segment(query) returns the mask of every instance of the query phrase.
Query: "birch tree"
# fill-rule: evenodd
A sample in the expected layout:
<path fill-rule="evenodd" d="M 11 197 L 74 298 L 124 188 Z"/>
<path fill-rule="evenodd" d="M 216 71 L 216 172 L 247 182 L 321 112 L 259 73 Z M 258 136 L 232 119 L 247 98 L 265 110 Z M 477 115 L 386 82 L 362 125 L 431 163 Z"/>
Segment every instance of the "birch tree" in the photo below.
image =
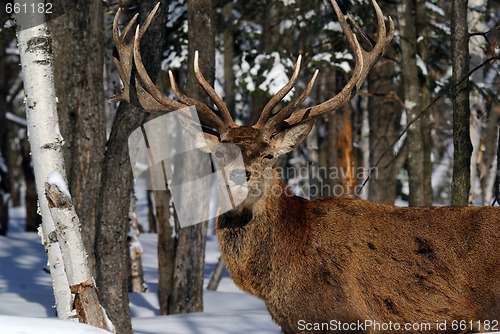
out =
<path fill-rule="evenodd" d="M 87 259 L 79 229 L 79 223 L 67 188 L 62 149 L 63 139 L 59 131 L 54 84 L 51 48 L 51 39 L 48 34 L 43 9 L 45 5 L 43 0 L 32 0 L 21 3 L 16 1 L 14 6 L 21 8 L 15 17 L 18 25 L 17 33 L 24 84 L 26 113 L 37 192 L 42 219 L 40 233 L 48 255 L 58 315 L 60 319 L 84 322 L 102 328 L 109 329 L 103 311 L 99 304 L 92 276 L 89 271 Z M 86 307 L 90 305 L 92 310 Z"/>

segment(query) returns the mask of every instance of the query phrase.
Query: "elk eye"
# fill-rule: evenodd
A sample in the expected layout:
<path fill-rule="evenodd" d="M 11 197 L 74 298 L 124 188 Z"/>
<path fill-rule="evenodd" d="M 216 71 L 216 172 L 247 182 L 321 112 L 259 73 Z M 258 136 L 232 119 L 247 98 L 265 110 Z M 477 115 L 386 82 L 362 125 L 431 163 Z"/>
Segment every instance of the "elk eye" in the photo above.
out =
<path fill-rule="evenodd" d="M 216 151 L 215 154 L 216 157 L 219 158 L 223 158 L 224 154 L 220 151 Z"/>
<path fill-rule="evenodd" d="M 275 157 L 271 154 L 269 154 L 265 156 L 264 159 L 272 159 Z"/>

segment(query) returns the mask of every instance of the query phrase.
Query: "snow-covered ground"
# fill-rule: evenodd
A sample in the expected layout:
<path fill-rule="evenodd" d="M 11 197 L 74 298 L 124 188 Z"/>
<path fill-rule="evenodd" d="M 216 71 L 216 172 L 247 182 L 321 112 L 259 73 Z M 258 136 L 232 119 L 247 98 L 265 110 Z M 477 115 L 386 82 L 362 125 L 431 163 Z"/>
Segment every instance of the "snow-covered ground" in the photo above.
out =
<path fill-rule="evenodd" d="M 0 236 L 0 334 L 88 334 L 109 333 L 89 326 L 57 320 L 51 283 L 51 278 L 48 271 L 46 254 L 37 234 L 23 232 L 24 227 L 23 210 L 17 208 L 10 211 L 11 216 L 10 231 L 7 237 Z M 161 334 L 165 333 L 188 334 L 259 333 L 280 333 L 279 328 L 271 319 L 262 301 L 239 290 L 226 273 L 217 291 L 206 291 L 204 295 L 204 312 L 170 316 L 160 316 L 157 294 L 157 239 L 155 234 L 144 233 L 140 237 L 145 253 L 142 258 L 145 278 L 148 286 L 148 292 L 140 294 L 130 293 L 130 305 L 134 331 L 137 334 Z M 207 245 L 205 279 L 206 284 L 219 256 L 218 248 L 213 236 L 209 236 Z"/>

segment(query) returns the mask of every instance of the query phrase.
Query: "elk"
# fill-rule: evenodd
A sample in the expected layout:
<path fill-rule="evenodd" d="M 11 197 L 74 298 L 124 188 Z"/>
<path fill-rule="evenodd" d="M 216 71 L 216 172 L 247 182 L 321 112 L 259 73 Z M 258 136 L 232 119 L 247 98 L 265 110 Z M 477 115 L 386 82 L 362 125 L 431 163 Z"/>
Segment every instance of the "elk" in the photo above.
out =
<path fill-rule="evenodd" d="M 179 101 L 164 96 L 151 80 L 142 63 L 139 44 L 158 7 L 154 9 L 142 26 L 131 32 L 137 16 L 119 33 L 117 12 L 113 32 L 118 55 L 114 59 L 125 87 L 114 99 L 134 103 L 149 112 L 171 111 L 194 105 L 205 130 L 205 139 L 217 160 L 229 159 L 229 153 L 218 147 L 219 142 L 236 145 L 241 152 L 245 166 L 244 170 L 226 170 L 227 177 L 236 190 L 245 191 L 246 197 L 241 204 L 216 218 L 216 233 L 221 251 L 231 277 L 239 288 L 264 300 L 271 316 L 284 333 L 338 331 L 356 333 L 372 333 L 384 330 L 411 333 L 458 333 L 500 330 L 500 209 L 491 207 L 430 207 L 404 208 L 357 199 L 332 197 L 309 200 L 294 195 L 272 167 L 277 157 L 296 148 L 310 133 L 315 117 L 334 111 L 350 101 L 392 38 L 395 26 L 389 17 L 389 30 L 376 0 L 372 0 L 378 22 L 378 37 L 374 44 L 349 16 L 364 42 L 371 45 L 369 52 L 361 46 L 336 2 L 332 0 L 332 4 L 354 56 L 355 64 L 352 76 L 340 93 L 317 106 L 299 109 L 311 90 L 318 72 L 317 70 L 302 94 L 294 101 L 277 112 L 272 111 L 294 85 L 298 77 L 301 60 L 300 55 L 290 82 L 272 97 L 253 126 L 238 126 L 231 117 L 228 109 L 200 72 L 196 53 L 194 68 L 199 83 L 214 103 L 214 107 L 188 97 L 179 90 L 170 71 L 171 87 Z"/>

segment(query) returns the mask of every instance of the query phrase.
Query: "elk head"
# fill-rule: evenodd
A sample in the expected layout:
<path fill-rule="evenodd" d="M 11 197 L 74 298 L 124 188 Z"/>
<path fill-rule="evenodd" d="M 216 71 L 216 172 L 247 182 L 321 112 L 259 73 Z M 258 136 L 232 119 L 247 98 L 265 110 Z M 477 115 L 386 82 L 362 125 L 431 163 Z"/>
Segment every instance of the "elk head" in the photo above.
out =
<path fill-rule="evenodd" d="M 119 10 L 115 18 L 113 29 L 113 35 L 119 56 L 113 59 L 118 69 L 124 85 L 123 91 L 111 99 L 131 102 L 150 112 L 176 110 L 189 106 L 195 106 L 210 150 L 217 160 L 226 165 L 223 161 L 230 159 L 231 153 L 227 145 L 216 145 L 222 143 L 236 145 L 241 151 L 245 167 L 236 169 L 226 168 L 226 177 L 233 193 L 237 193 L 244 183 L 249 187 L 241 190 L 242 196 L 248 194 L 246 203 L 250 204 L 269 193 L 271 185 L 269 181 L 274 179 L 272 167 L 278 156 L 294 149 L 304 140 L 313 127 L 315 117 L 334 111 L 348 103 L 362 85 L 369 71 L 382 55 L 386 46 L 392 39 L 394 28 L 393 20 L 389 16 L 389 31 L 387 32 L 382 12 L 376 1 L 372 0 L 378 18 L 378 37 L 375 46 L 359 26 L 358 27 L 350 15 L 347 16 L 359 32 L 362 40 L 372 48 L 369 52 L 363 49 L 356 36 L 351 30 L 335 0 L 331 1 L 349 45 L 354 54 L 355 66 L 351 77 L 340 93 L 328 100 L 312 107 L 298 109 L 310 93 L 318 74 L 316 70 L 304 91 L 298 98 L 277 112 L 272 113 L 276 106 L 295 85 L 300 71 L 301 55 L 297 60 L 294 72 L 289 82 L 272 97 L 262 111 L 259 120 L 252 126 L 239 126 L 234 122 L 226 105 L 205 79 L 200 71 L 197 50 L 194 59 L 194 69 L 198 82 L 215 104 L 216 110 L 200 101 L 190 98 L 182 93 L 177 86 L 170 70 L 169 75 L 172 89 L 178 101 L 168 98 L 159 91 L 150 78 L 142 62 L 140 51 L 140 40 L 146 31 L 160 4 L 155 7 L 141 27 L 137 26 L 134 36 L 132 32 L 137 16 L 132 19 L 120 35 L 118 27 Z"/>

